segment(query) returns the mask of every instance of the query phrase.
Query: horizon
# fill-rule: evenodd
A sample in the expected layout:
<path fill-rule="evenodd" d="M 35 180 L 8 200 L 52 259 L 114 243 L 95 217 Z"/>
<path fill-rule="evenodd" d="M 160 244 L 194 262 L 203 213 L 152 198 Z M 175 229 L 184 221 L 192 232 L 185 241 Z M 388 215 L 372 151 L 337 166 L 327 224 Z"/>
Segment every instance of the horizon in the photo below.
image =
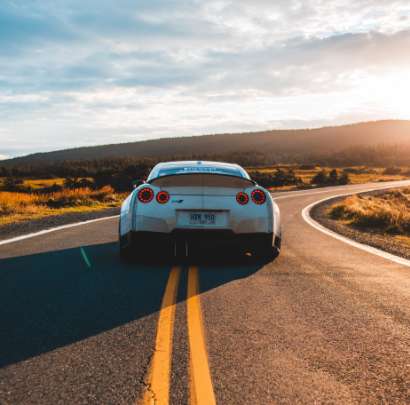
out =
<path fill-rule="evenodd" d="M 0 40 L 2 47 L 0 85 L 0 160 L 30 154 L 81 147 L 210 134 L 255 132 L 290 129 L 307 129 L 383 120 L 408 120 L 410 116 L 407 100 L 410 93 L 410 55 L 403 51 L 410 41 L 410 4 L 404 0 L 369 5 L 367 1 L 338 0 L 330 5 L 320 0 L 276 2 L 256 1 L 204 1 L 140 2 L 137 7 L 132 1 L 122 0 L 119 5 L 106 2 L 72 0 L 59 6 L 50 1 L 34 2 L 6 1 L 0 11 Z"/>

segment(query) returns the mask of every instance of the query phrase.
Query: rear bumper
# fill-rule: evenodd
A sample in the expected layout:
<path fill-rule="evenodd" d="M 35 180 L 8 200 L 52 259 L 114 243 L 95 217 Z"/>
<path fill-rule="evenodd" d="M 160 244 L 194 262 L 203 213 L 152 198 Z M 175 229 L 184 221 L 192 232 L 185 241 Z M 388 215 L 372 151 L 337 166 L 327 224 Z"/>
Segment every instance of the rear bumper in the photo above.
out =
<path fill-rule="evenodd" d="M 278 241 L 272 233 L 243 233 L 237 234 L 232 231 L 226 230 L 176 230 L 170 233 L 150 232 L 143 231 L 133 232 L 126 236 L 127 240 L 133 245 L 142 249 L 145 247 L 151 247 L 172 246 L 176 243 L 185 242 L 192 244 L 198 244 L 202 246 L 236 246 L 249 247 L 256 246 L 267 241 L 271 242 L 273 247 Z"/>

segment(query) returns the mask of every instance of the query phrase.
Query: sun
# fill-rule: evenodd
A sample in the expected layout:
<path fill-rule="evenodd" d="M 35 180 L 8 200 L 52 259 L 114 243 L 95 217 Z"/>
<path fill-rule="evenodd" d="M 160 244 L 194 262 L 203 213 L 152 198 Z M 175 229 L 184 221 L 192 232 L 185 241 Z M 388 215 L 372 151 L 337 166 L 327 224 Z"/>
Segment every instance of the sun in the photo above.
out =
<path fill-rule="evenodd" d="M 384 108 L 392 117 L 400 119 L 410 119 L 410 72 L 406 71 L 397 71 L 385 76 L 381 76 L 374 85 L 378 94 L 379 103 L 384 106 Z"/>

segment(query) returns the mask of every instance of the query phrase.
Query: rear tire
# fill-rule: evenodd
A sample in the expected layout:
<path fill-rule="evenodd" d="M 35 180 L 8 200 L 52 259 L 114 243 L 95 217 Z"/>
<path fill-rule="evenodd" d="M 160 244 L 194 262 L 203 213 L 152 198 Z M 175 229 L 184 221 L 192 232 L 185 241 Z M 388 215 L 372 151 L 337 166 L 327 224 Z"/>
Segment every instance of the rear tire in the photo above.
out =
<path fill-rule="evenodd" d="M 119 251 L 121 260 L 126 261 L 130 261 L 133 257 L 133 253 L 132 244 L 130 243 L 128 243 L 125 247 L 123 243 L 121 243 L 121 238 L 120 240 L 120 247 Z"/>
<path fill-rule="evenodd" d="M 253 250 L 253 256 L 258 260 L 273 260 L 279 255 L 280 251 L 280 244 L 281 246 L 280 238 L 276 238 L 273 244 L 271 238 L 266 238 L 258 242 L 255 246 Z"/>
<path fill-rule="evenodd" d="M 131 236 L 129 233 L 124 235 L 121 235 L 121 224 L 119 224 L 119 249 L 120 259 L 123 261 L 129 261 L 132 259 L 133 255 L 133 245 L 132 241 Z"/>

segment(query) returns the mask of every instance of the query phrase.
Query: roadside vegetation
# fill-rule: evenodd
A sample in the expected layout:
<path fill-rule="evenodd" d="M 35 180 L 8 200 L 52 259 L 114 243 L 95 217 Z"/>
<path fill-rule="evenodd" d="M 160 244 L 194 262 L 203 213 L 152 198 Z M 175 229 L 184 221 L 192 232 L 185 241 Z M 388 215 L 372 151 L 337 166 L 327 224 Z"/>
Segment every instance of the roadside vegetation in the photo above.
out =
<path fill-rule="evenodd" d="M 410 237 L 410 188 L 404 188 L 380 193 L 359 195 L 349 197 L 337 203 L 330 207 L 329 212 L 330 217 L 363 230 L 369 230 L 396 235 L 401 235 L 405 237 Z"/>
<path fill-rule="evenodd" d="M 2 169 L 0 179 L 0 225 L 13 222 L 69 212 L 84 212 L 119 206 L 132 187 L 144 181 L 155 161 L 145 159 L 140 161 L 125 159 L 73 162 L 66 162 L 54 165 Z M 252 177 L 260 185 L 273 190 L 293 190 L 319 187 L 407 179 L 410 175 L 410 170 L 406 167 L 372 167 L 360 166 L 340 168 L 334 168 L 312 164 L 290 164 L 286 165 L 262 166 L 248 166 L 247 169 Z"/>
<path fill-rule="evenodd" d="M 99 189 L 83 188 L 62 188 L 57 191 L 44 192 L 4 191 L 0 191 L 0 225 L 31 219 L 36 219 L 52 215 L 57 215 L 72 212 L 82 212 L 100 210 L 106 208 L 115 207 L 120 204 L 125 195 L 117 193 L 109 186 L 105 186 Z"/>
<path fill-rule="evenodd" d="M 398 167 L 393 168 L 373 167 L 360 166 L 340 168 L 322 167 L 318 165 L 309 165 L 280 165 L 273 167 L 250 167 L 248 170 L 253 179 L 263 186 L 275 190 L 289 190 L 306 189 L 319 187 L 332 186 L 351 184 L 361 184 L 371 182 L 382 182 L 408 179 L 410 176 L 410 170 L 406 167 L 402 168 Z"/>

